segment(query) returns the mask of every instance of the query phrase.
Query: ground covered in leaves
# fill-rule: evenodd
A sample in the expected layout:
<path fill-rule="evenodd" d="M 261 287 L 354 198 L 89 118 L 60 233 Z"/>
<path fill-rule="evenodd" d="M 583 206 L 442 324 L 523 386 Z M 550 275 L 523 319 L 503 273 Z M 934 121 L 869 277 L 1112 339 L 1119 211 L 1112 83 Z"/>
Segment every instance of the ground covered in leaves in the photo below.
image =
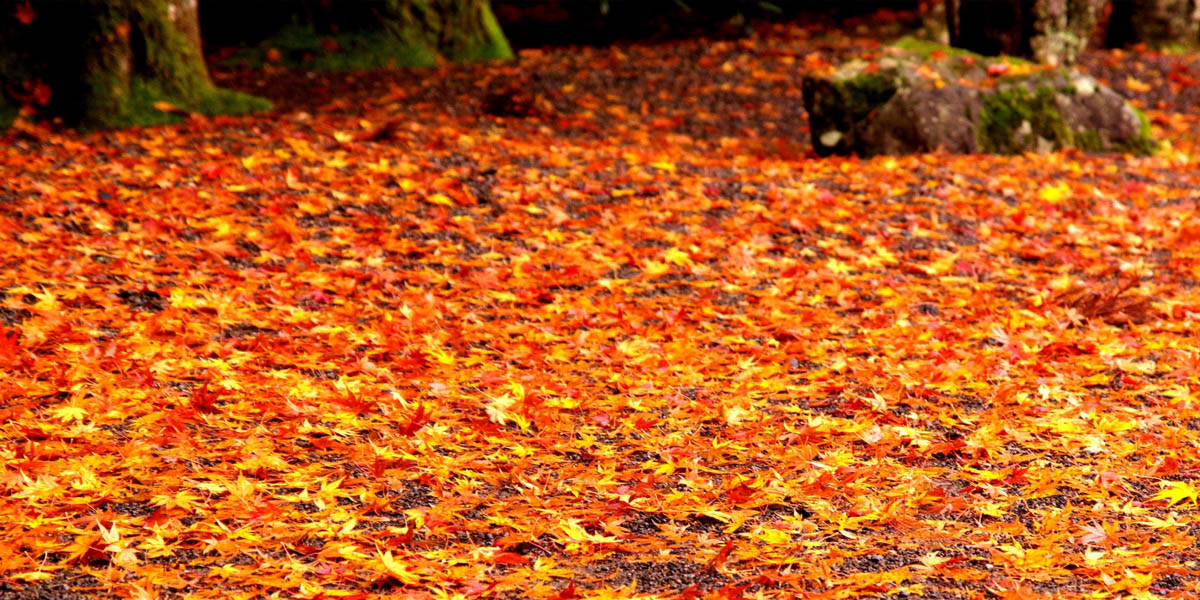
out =
<path fill-rule="evenodd" d="M 873 43 L 781 27 L 746 41 L 527 52 L 515 64 L 330 76 L 285 72 L 221 74 L 224 84 L 301 100 L 265 117 L 198 119 L 170 127 L 83 136 L 31 127 L 7 134 L 0 158 L 0 598 L 594 598 L 617 597 L 879 598 L 1195 597 L 1199 593 L 1200 353 L 1195 332 L 1200 313 L 1200 176 L 1195 115 L 1184 114 L 1200 73 L 1195 56 L 1094 53 L 1085 67 L 1142 102 L 1168 145 L 1151 159 L 1066 153 L 1015 157 L 947 156 L 818 160 L 810 156 L 797 83 L 804 69 L 873 49 Z"/>

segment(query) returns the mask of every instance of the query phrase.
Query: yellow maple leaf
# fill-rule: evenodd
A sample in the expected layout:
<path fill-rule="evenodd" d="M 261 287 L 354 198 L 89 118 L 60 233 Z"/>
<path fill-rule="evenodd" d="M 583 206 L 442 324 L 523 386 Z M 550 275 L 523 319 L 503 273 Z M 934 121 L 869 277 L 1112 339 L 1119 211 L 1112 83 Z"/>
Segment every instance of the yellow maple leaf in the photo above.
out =
<path fill-rule="evenodd" d="M 427 346 L 424 350 L 429 357 L 444 365 L 454 366 L 455 362 L 455 358 L 453 354 L 441 348 L 439 344 L 429 335 L 425 335 L 424 340 Z"/>
<path fill-rule="evenodd" d="M 670 271 L 670 265 L 653 260 L 646 260 L 644 267 L 644 271 L 647 275 L 654 276 L 664 275 Z"/>
<path fill-rule="evenodd" d="M 152 558 L 167 557 L 172 556 L 174 552 L 173 547 L 175 544 L 167 542 L 162 536 L 160 532 L 156 532 L 155 535 L 147 539 L 136 547 L 147 552 L 147 556 Z"/>
<path fill-rule="evenodd" d="M 1188 499 L 1195 503 L 1200 495 L 1200 491 L 1190 484 L 1182 481 L 1162 481 L 1163 489 L 1159 492 L 1150 498 L 1150 501 L 1165 500 L 1169 507 Z"/>
<path fill-rule="evenodd" d="M 1186 518 L 1182 521 L 1178 520 L 1176 514 L 1173 512 L 1165 519 L 1154 517 L 1149 517 L 1144 521 L 1139 522 L 1153 529 L 1174 528 L 1188 525 L 1191 521 Z"/>
<path fill-rule="evenodd" d="M 53 292 L 44 289 L 40 292 L 31 292 L 30 295 L 37 299 L 34 308 L 40 311 L 47 312 L 56 312 L 61 309 L 61 305 Z"/>
<path fill-rule="evenodd" d="M 1043 186 L 1038 193 L 1039 198 L 1044 201 L 1052 203 L 1057 203 L 1068 197 L 1072 191 L 1066 183 L 1060 182 L 1060 184 Z"/>
<path fill-rule="evenodd" d="M 560 530 L 569 538 L 574 541 L 579 542 L 589 541 L 595 543 L 614 543 L 620 540 L 615 537 L 589 533 L 579 522 L 577 519 L 568 519 L 559 523 Z"/>
<path fill-rule="evenodd" d="M 54 576 L 50 573 L 45 571 L 37 570 L 39 571 L 32 571 L 7 575 L 8 578 L 29 582 L 34 582 L 52 578 Z"/>
<path fill-rule="evenodd" d="M 678 266 L 688 266 L 691 262 L 691 257 L 687 252 L 676 248 L 671 248 L 666 252 L 664 257 L 666 261 L 674 264 Z"/>
<path fill-rule="evenodd" d="M 931 552 L 926 554 L 919 559 L 924 566 L 931 568 L 935 568 L 945 563 L 951 559 L 949 558 L 940 556 L 935 552 Z"/>
<path fill-rule="evenodd" d="M 379 562 L 383 567 L 386 573 L 390 575 L 402 584 L 409 585 L 414 585 L 422 581 L 419 575 L 409 570 L 406 565 L 395 559 L 390 550 L 377 555 Z"/>
<path fill-rule="evenodd" d="M 50 411 L 54 417 L 63 422 L 68 422 L 74 420 L 83 421 L 87 415 L 87 411 L 80 407 L 73 405 L 67 405 L 55 408 Z"/>
<path fill-rule="evenodd" d="M 109 545 L 114 545 L 120 543 L 120 533 L 115 522 L 107 529 L 97 519 L 96 523 L 99 530 L 101 539 Z"/>

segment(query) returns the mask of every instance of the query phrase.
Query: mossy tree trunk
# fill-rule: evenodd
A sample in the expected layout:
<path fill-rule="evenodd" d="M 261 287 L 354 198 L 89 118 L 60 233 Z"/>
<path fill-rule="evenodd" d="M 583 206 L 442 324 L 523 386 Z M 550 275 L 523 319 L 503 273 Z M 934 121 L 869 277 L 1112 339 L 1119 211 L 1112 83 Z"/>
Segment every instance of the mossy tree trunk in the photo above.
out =
<path fill-rule="evenodd" d="M 212 82 L 202 55 L 196 0 L 80 0 L 71 4 L 48 1 L 31 3 L 37 16 L 23 25 L 21 43 L 0 47 L 1 54 L 31 58 L 33 66 L 22 73 L 0 72 L 0 80 L 13 81 L 22 78 L 47 82 L 55 100 L 46 107 L 49 112 L 83 128 L 106 128 L 140 124 L 159 124 L 178 120 L 178 112 L 198 112 L 210 114 L 246 112 L 270 107 L 261 99 L 216 87 Z"/>
<path fill-rule="evenodd" d="M 93 26 L 86 37 L 83 72 L 85 87 L 81 123 L 87 126 L 108 127 L 161 120 L 164 110 L 173 106 L 181 110 L 212 114 L 246 112 L 269 107 L 263 100 L 215 87 L 203 59 L 196 0 L 89 0 L 87 7 L 92 13 L 90 22 Z"/>
<path fill-rule="evenodd" d="M 986 55 L 1004 54 L 1028 58 L 1044 63 L 1057 65 L 1074 63 L 1085 48 L 1108 0 L 945 0 L 950 41 L 953 46 Z"/>
<path fill-rule="evenodd" d="M 491 9 L 489 0 L 388 0 L 385 4 L 384 24 L 395 31 L 406 32 L 420 36 L 442 56 L 455 60 L 498 59 L 511 58 L 512 51 Z"/>
<path fill-rule="evenodd" d="M 453 61 L 463 61 L 512 58 L 512 51 L 492 11 L 489 0 L 340 0 L 329 4 L 321 3 L 311 11 L 318 27 L 340 31 L 376 31 L 382 29 L 398 44 L 391 46 L 399 52 Z M 378 49 L 387 53 L 389 47 Z"/>

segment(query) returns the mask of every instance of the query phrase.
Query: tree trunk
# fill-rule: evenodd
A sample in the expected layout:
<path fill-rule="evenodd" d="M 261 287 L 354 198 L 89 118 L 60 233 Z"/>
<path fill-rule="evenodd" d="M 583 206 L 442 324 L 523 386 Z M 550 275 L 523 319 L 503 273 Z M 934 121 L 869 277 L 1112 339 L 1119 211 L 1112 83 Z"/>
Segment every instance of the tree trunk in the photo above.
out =
<path fill-rule="evenodd" d="M 1030 41 L 1032 35 L 1031 2 L 1027 0 L 945 0 L 950 45 L 988 56 L 1005 55 L 1027 57 L 1032 56 Z"/>
<path fill-rule="evenodd" d="M 1110 46 L 1116 47 L 1140 43 L 1157 48 L 1168 46 L 1195 48 L 1200 42 L 1200 3 L 1196 0 L 1115 0 L 1107 41 Z"/>
<path fill-rule="evenodd" d="M 161 124 L 177 120 L 180 112 L 199 112 L 209 114 L 247 112 L 270 107 L 264 100 L 215 87 L 202 57 L 196 0 L 81 0 L 75 3 L 31 2 L 35 16 L 30 23 L 22 23 L 20 47 L 0 47 L 0 54 L 32 58 L 34 66 L 22 72 L 0 72 L 0 78 L 13 86 L 13 79 L 45 81 L 56 99 L 46 107 L 47 111 L 83 128 L 103 128 L 142 124 Z"/>
<path fill-rule="evenodd" d="M 947 23 L 952 45 L 986 55 L 1004 54 L 1032 59 L 1046 64 L 1069 64 L 1075 62 L 1086 46 L 1107 0 L 946 0 Z"/>
<path fill-rule="evenodd" d="M 1051 64 L 1072 64 L 1077 61 L 1091 38 L 1106 4 L 1109 0 L 1037 0 L 1033 2 L 1034 32 L 1031 41 L 1033 52 L 1033 58 L 1039 62 Z"/>
<path fill-rule="evenodd" d="M 433 43 L 439 54 L 453 60 L 504 59 L 512 58 L 512 51 L 491 9 L 489 0 L 390 0 L 386 4 L 390 15 L 399 17 L 402 25 L 421 27 L 426 39 Z"/>

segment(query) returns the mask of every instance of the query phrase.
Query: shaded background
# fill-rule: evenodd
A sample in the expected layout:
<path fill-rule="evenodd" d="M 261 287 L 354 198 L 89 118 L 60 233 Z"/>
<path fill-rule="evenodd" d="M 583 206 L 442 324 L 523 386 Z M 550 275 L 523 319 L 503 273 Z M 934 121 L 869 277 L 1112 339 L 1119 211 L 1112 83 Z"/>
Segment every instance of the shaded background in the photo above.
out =
<path fill-rule="evenodd" d="M 714 1 L 650 0 L 547 0 L 537 2 L 526 0 L 492 0 L 492 8 L 513 48 L 571 45 L 601 45 L 638 40 L 672 39 L 696 36 L 737 36 L 746 33 L 745 24 L 759 20 L 811 22 L 815 20 L 832 22 L 870 15 L 880 10 L 915 13 L 922 3 L 918 0 L 837 1 L 833 0 L 779 0 L 764 2 L 753 0 Z M 338 1 L 336 14 L 327 1 L 313 0 L 285 4 L 274 2 L 233 3 L 217 0 L 200 0 L 199 16 L 207 49 L 259 43 L 292 22 L 312 22 L 324 33 L 368 28 L 377 24 L 370 1 Z"/>

